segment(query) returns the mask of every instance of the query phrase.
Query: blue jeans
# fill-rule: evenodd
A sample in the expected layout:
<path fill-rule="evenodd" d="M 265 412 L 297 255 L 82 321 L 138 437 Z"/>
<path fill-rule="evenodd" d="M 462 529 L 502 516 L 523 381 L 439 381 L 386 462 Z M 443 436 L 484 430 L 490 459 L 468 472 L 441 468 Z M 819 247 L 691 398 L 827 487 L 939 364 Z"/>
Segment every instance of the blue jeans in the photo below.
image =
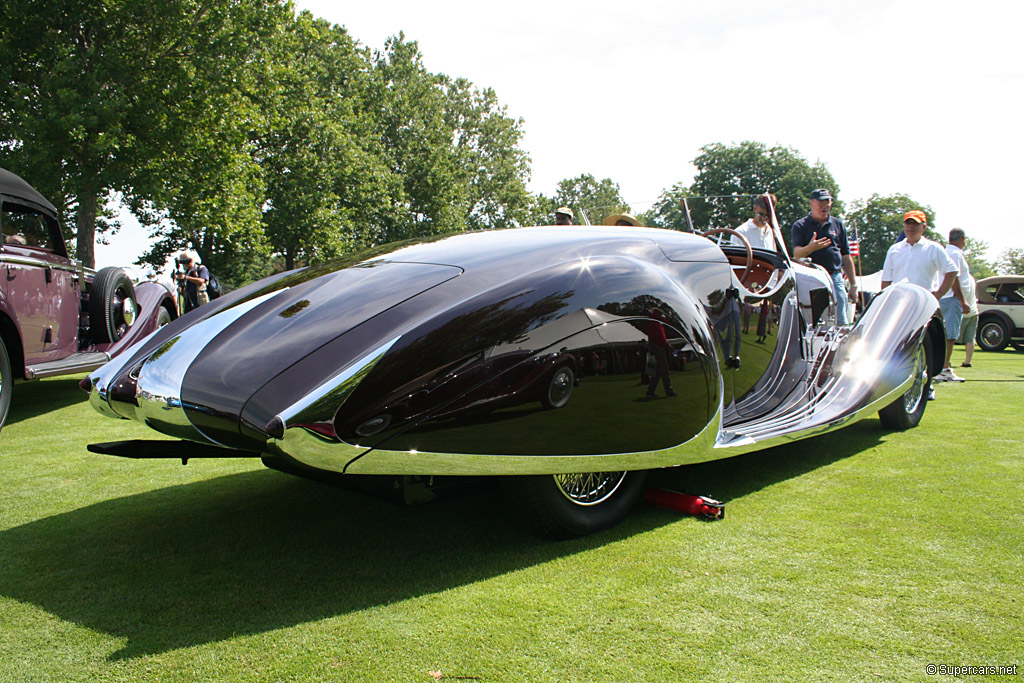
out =
<path fill-rule="evenodd" d="M 833 284 L 833 288 L 837 309 L 837 325 L 844 326 L 850 324 L 848 313 L 848 297 L 842 271 L 839 271 L 831 274 Z"/>

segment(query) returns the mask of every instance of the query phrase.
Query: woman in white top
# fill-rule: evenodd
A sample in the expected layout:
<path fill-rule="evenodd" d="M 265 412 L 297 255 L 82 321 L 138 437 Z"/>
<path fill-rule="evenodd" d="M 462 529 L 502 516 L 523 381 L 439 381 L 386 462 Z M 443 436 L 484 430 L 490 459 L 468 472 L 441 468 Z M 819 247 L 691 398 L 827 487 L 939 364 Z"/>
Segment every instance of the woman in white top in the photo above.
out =
<path fill-rule="evenodd" d="M 753 217 L 735 230 L 741 234 L 749 241 L 752 248 L 777 251 L 775 237 L 769 221 L 769 198 L 772 206 L 776 206 L 777 198 L 772 194 L 758 195 L 753 201 Z M 741 239 L 733 234 L 730 240 L 732 244 L 742 245 Z"/>

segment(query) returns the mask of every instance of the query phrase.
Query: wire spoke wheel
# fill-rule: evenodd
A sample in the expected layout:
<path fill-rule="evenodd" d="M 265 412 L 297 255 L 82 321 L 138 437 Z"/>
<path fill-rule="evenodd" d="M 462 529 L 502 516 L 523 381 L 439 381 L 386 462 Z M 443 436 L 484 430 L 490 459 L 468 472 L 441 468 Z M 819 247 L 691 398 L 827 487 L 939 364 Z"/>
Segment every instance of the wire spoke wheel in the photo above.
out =
<path fill-rule="evenodd" d="M 553 475 L 556 484 L 560 492 L 568 499 L 578 505 L 588 506 L 598 504 L 610 498 L 616 491 L 625 478 L 625 472 L 599 472 L 597 473 L 567 474 Z"/>

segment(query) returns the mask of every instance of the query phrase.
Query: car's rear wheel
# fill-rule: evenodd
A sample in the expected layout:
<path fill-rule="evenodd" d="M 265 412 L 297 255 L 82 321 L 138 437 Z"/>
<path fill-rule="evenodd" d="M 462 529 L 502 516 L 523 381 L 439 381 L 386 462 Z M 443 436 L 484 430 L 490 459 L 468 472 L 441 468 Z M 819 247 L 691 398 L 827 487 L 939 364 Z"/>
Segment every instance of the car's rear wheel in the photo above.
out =
<path fill-rule="evenodd" d="M 646 471 L 619 471 L 575 474 L 543 475 L 507 478 L 504 482 L 505 492 L 520 508 L 528 525 L 541 536 L 559 539 L 575 538 L 606 529 L 620 522 L 642 495 Z"/>
<path fill-rule="evenodd" d="M 4 341 L 0 337 L 0 431 L 3 428 L 11 401 L 11 392 L 13 388 L 13 377 L 10 363 L 10 359 Z"/>
<path fill-rule="evenodd" d="M 913 381 L 909 389 L 898 399 L 879 411 L 879 417 L 883 426 L 889 429 L 902 430 L 914 427 L 919 423 L 923 415 L 927 404 L 931 381 L 928 373 L 931 357 L 931 346 L 926 340 L 920 345 L 914 360 L 913 375 Z"/>
<path fill-rule="evenodd" d="M 1007 326 L 1001 319 L 994 317 L 990 317 L 982 320 L 977 332 L 977 340 L 979 347 L 983 350 L 996 352 L 1001 351 L 1008 345 L 1010 338 L 1010 332 Z"/>
<path fill-rule="evenodd" d="M 130 328 L 136 322 L 138 312 L 135 291 L 130 279 L 123 269 L 114 267 L 102 268 L 96 275 L 89 290 L 90 335 L 95 343 L 116 342 L 125 336 Z"/>
<path fill-rule="evenodd" d="M 542 399 L 543 405 L 547 408 L 561 408 L 568 404 L 574 389 L 575 377 L 571 368 L 567 366 L 562 366 L 557 369 L 550 380 L 546 391 Z"/>

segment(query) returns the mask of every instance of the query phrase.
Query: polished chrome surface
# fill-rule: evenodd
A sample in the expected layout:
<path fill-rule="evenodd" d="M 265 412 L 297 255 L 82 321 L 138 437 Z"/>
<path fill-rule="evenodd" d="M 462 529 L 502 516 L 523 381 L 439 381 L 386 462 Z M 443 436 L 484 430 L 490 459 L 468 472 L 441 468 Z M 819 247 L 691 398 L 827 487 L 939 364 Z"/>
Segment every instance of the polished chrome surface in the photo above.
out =
<path fill-rule="evenodd" d="M 109 354 L 105 352 L 80 352 L 56 361 L 35 364 L 25 368 L 26 379 L 36 379 L 65 374 L 69 374 L 94 370 L 102 366 L 110 360 Z"/>
<path fill-rule="evenodd" d="M 348 447 L 347 452 L 359 456 L 346 463 L 341 461 L 336 443 L 315 437 L 307 432 L 297 433 L 306 441 L 293 449 L 301 454 L 296 460 L 321 469 L 352 474 L 491 475 L 522 475 L 603 472 L 650 469 L 703 462 L 723 457 L 714 447 L 721 421 L 721 414 L 717 412 L 705 428 L 690 440 L 675 447 L 656 451 L 577 456 L 567 455 L 524 456 L 508 455 L 486 455 L 467 453 L 423 453 L 415 450 L 395 451 L 380 449 L 371 450 Z"/>
<path fill-rule="evenodd" d="M 871 414 L 895 400 L 902 400 L 902 395 L 919 383 L 923 386 L 922 371 L 926 330 L 938 306 L 933 296 L 924 289 L 906 284 L 894 285 L 883 292 L 853 328 L 810 329 L 807 333 L 807 346 L 813 350 L 807 363 L 792 362 L 780 369 L 780 373 L 794 381 L 794 390 L 772 411 L 755 419 L 747 420 L 732 418 L 725 425 L 715 447 L 744 452 L 818 435 L 840 428 Z"/>
<path fill-rule="evenodd" d="M 48 259 L 38 258 L 0 251 L 0 262 L 15 265 L 48 268 L 74 273 L 78 273 L 78 266 L 77 262 L 69 262 L 52 258 Z"/>
<path fill-rule="evenodd" d="M 396 337 L 377 347 L 333 375 L 299 401 L 286 408 L 276 416 L 284 429 L 295 428 L 302 428 L 302 423 L 309 421 L 316 422 L 334 414 L 358 385 L 397 341 L 401 337 Z"/>
<path fill-rule="evenodd" d="M 168 435 L 202 441 L 211 441 L 192 426 L 183 408 L 181 398 L 182 380 L 191 363 L 208 342 L 248 311 L 279 292 L 274 292 L 248 300 L 194 325 L 168 340 L 145 361 L 139 371 L 137 385 L 138 406 L 133 417 Z M 110 407 L 116 412 L 120 411 L 111 402 Z"/>

